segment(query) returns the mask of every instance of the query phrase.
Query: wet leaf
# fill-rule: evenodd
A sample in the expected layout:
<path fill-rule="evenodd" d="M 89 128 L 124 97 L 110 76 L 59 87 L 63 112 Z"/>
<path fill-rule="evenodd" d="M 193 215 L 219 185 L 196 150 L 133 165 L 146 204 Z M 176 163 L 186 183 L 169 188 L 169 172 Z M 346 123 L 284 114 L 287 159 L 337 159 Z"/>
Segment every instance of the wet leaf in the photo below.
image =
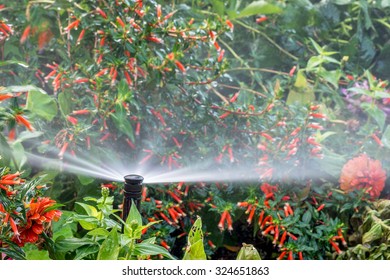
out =
<path fill-rule="evenodd" d="M 254 246 L 250 244 L 247 244 L 243 243 L 243 247 L 240 250 L 236 259 L 239 260 L 261 260 L 261 258 L 258 252 Z"/>
<path fill-rule="evenodd" d="M 118 234 L 116 228 L 113 228 L 108 236 L 102 244 L 98 253 L 97 259 L 100 260 L 116 260 L 118 257 L 120 248 L 119 243 L 119 239 Z"/>

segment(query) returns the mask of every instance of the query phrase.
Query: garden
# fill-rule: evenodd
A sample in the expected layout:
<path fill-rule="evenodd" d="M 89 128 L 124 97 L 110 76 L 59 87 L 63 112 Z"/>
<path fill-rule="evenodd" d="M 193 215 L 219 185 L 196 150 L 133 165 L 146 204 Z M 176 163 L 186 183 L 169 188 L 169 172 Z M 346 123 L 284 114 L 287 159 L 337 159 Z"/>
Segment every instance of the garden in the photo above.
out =
<path fill-rule="evenodd" d="M 268 0 L 31 0 L 9 1 L 0 0 L 0 260 L 356 260 L 390 260 L 390 84 L 390 2 L 386 0 Z"/>

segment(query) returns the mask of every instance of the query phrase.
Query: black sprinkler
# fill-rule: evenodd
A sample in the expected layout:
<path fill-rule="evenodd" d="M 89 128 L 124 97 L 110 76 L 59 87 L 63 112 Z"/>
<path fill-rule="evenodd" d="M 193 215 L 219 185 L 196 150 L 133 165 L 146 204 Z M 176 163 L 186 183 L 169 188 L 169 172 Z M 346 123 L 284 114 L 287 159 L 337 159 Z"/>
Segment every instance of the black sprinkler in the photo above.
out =
<path fill-rule="evenodd" d="M 131 174 L 124 177 L 125 180 L 124 189 L 123 212 L 122 219 L 126 222 L 130 209 L 134 202 L 137 208 L 139 212 L 140 210 L 140 205 L 142 194 L 142 183 L 144 179 L 142 176 L 133 174 Z"/>

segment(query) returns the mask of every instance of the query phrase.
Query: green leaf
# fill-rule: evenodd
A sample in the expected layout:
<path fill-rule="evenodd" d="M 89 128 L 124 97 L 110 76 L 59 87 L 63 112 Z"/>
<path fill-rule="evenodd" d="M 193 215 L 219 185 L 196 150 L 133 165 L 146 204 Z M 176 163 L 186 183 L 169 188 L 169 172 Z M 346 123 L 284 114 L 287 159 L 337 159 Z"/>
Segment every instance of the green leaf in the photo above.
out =
<path fill-rule="evenodd" d="M 72 113 L 72 104 L 73 104 L 71 99 L 72 95 L 70 92 L 62 92 L 58 95 L 58 99 L 59 107 L 61 112 L 64 117 Z"/>
<path fill-rule="evenodd" d="M 321 170 L 336 178 L 338 178 L 340 174 L 342 168 L 346 161 L 342 156 L 338 154 L 333 152 L 330 150 L 323 147 L 324 158 L 322 159 L 318 159 L 318 161 L 316 161 L 319 165 Z"/>
<path fill-rule="evenodd" d="M 312 71 L 316 68 L 323 63 L 324 63 L 324 59 L 322 57 L 318 56 L 314 56 L 310 58 L 308 62 L 306 67 L 306 71 Z"/>
<path fill-rule="evenodd" d="M 28 131 L 24 131 L 18 135 L 17 139 L 15 139 L 13 143 L 20 143 L 26 140 L 33 139 L 33 138 L 37 138 L 44 134 L 43 132 L 39 131 L 31 131 L 33 132 Z"/>
<path fill-rule="evenodd" d="M 158 245 L 152 243 L 146 242 L 141 242 L 143 243 L 138 243 L 134 245 L 134 248 L 133 255 L 140 256 L 156 255 L 160 254 L 169 259 L 175 259 L 166 249 Z"/>
<path fill-rule="evenodd" d="M 310 40 L 313 46 L 318 54 L 323 54 L 324 50 L 322 47 L 311 38 L 309 37 Z"/>
<path fill-rule="evenodd" d="M 130 224 L 132 221 L 136 221 L 139 226 L 142 226 L 142 217 L 139 212 L 137 208 L 135 203 L 132 203 L 131 207 L 130 208 L 129 214 L 126 221 L 126 224 Z"/>
<path fill-rule="evenodd" d="M 239 260 L 261 260 L 261 258 L 258 252 L 254 246 L 250 244 L 247 244 L 243 243 L 243 247 L 240 250 L 236 259 Z"/>
<path fill-rule="evenodd" d="M 367 232 L 363 234 L 362 241 L 363 244 L 370 243 L 381 238 L 382 236 L 382 228 L 380 224 L 378 223 L 377 224 L 373 224 L 375 225 Z"/>
<path fill-rule="evenodd" d="M 301 88 L 306 88 L 308 85 L 306 77 L 303 72 L 303 70 L 299 70 L 297 74 L 297 76 L 296 80 L 294 84 L 294 87 Z"/>
<path fill-rule="evenodd" d="M 390 98 L 390 94 L 388 92 L 382 91 L 374 91 L 373 96 L 374 94 L 374 98 L 379 99 L 386 98 Z"/>
<path fill-rule="evenodd" d="M 185 251 L 185 256 L 184 254 L 183 260 L 206 260 L 207 258 L 204 250 L 203 239 L 202 222 L 200 217 L 199 216 L 193 225 L 190 231 L 188 239 L 188 244 Z"/>
<path fill-rule="evenodd" d="M 221 0 L 211 0 L 211 3 L 213 7 L 213 9 L 218 15 L 223 16 L 224 14 L 225 9 L 224 2 Z"/>
<path fill-rule="evenodd" d="M 76 250 L 76 254 L 73 260 L 80 260 L 92 254 L 96 254 L 99 250 L 99 246 L 98 245 L 95 245 L 91 246 L 85 246 L 81 247 Z"/>
<path fill-rule="evenodd" d="M 80 206 L 84 209 L 88 216 L 96 217 L 98 216 L 98 212 L 96 208 L 93 206 L 83 203 L 80 202 L 76 202 L 76 204 Z"/>
<path fill-rule="evenodd" d="M 337 5 L 346 5 L 351 3 L 353 1 L 351 0 L 331 0 L 331 2 Z"/>
<path fill-rule="evenodd" d="M 142 234 L 142 229 L 146 227 L 142 227 L 142 217 L 139 212 L 134 202 L 131 206 L 130 209 L 129 214 L 127 218 L 125 223 L 124 234 L 132 238 L 140 238 Z"/>
<path fill-rule="evenodd" d="M 302 221 L 306 224 L 309 224 L 312 218 L 311 212 L 308 210 L 306 210 L 306 211 L 302 217 Z"/>
<path fill-rule="evenodd" d="M 361 106 L 367 114 L 375 120 L 379 126 L 381 130 L 383 130 L 385 125 L 386 119 L 386 114 L 380 109 L 376 106 L 372 104 L 363 103 Z"/>
<path fill-rule="evenodd" d="M 7 141 L 2 134 L 1 132 L 0 135 L 0 166 L 8 166 L 12 157 L 11 149 L 10 148 Z"/>
<path fill-rule="evenodd" d="M 92 241 L 88 239 L 84 238 L 81 239 L 77 238 L 65 238 L 59 237 L 55 242 L 55 244 L 56 250 L 61 251 L 66 251 L 64 252 L 71 251 L 72 251 L 82 246 L 87 245 L 92 245 L 96 244 Z"/>
<path fill-rule="evenodd" d="M 16 162 L 19 168 L 23 167 L 27 162 L 27 158 L 24 147 L 20 142 L 15 142 L 17 143 L 13 143 L 12 147 L 13 149 L 13 153 L 14 159 Z"/>
<path fill-rule="evenodd" d="M 335 70 L 329 71 L 323 68 L 321 68 L 320 71 L 318 71 L 319 76 L 326 80 L 327 82 L 331 83 L 334 87 L 336 90 L 339 86 L 339 81 L 341 77 L 341 72 L 338 68 L 338 70 Z"/>
<path fill-rule="evenodd" d="M 122 105 L 118 104 L 116 106 L 115 112 L 110 115 L 111 119 L 116 127 L 120 131 L 130 138 L 133 142 L 135 141 L 134 136 L 132 125 L 131 125 L 129 116 L 127 114 L 125 109 Z"/>
<path fill-rule="evenodd" d="M 277 14 L 282 13 L 283 9 L 275 5 L 271 4 L 266 1 L 254 1 L 247 6 L 237 14 L 236 18 L 240 18 L 247 17 L 259 14 L 265 15 L 270 14 Z"/>
<path fill-rule="evenodd" d="M 51 260 L 51 257 L 50 259 L 49 255 L 48 251 L 44 250 L 39 250 L 36 245 L 35 245 L 28 243 L 23 248 L 26 254 L 26 260 Z"/>
<path fill-rule="evenodd" d="M 382 139 L 381 140 L 383 144 L 385 147 L 390 149 L 390 125 L 388 125 L 385 130 L 382 136 Z"/>
<path fill-rule="evenodd" d="M 296 81 L 294 85 L 294 89 L 291 89 L 289 93 L 286 101 L 287 105 L 292 105 L 295 103 L 297 103 L 301 105 L 305 105 L 310 103 L 314 101 L 315 97 L 314 92 L 310 84 L 308 84 L 305 75 L 303 74 L 303 70 L 299 70 L 301 71 L 298 71 Z"/>
<path fill-rule="evenodd" d="M 7 244 L 7 247 L 2 247 L 0 247 L 0 253 L 4 253 L 9 257 L 15 260 L 25 260 L 25 253 L 22 248 L 19 247 L 19 246 L 12 242 L 5 240 L 1 240 L 3 241 L 3 246 L 4 246 L 4 244 Z"/>
<path fill-rule="evenodd" d="M 118 234 L 116 228 L 113 228 L 108 236 L 102 244 L 98 253 L 97 259 L 100 260 L 117 260 L 120 251 L 119 240 Z"/>
<path fill-rule="evenodd" d="M 133 97 L 133 93 L 126 81 L 127 80 L 122 79 L 118 84 L 118 100 L 123 102 L 124 101 L 131 102 Z"/>
<path fill-rule="evenodd" d="M 33 90 L 29 92 L 27 100 L 26 109 L 30 110 L 32 113 L 47 120 L 48 121 L 50 121 L 57 115 L 58 111 L 57 104 L 55 100 L 50 96 L 46 94 L 36 90 Z"/>
<path fill-rule="evenodd" d="M 102 228 L 97 228 L 93 230 L 88 232 L 87 235 L 96 236 L 108 236 L 109 234 L 109 233 L 106 229 Z"/>
<path fill-rule="evenodd" d="M 73 220 L 79 223 L 84 229 L 88 230 L 92 230 L 98 227 L 98 224 L 99 222 L 97 218 L 92 216 L 86 215 L 82 215 L 74 214 L 72 218 L 73 218 Z"/>
<path fill-rule="evenodd" d="M 0 61 L 0 67 L 10 65 L 15 65 L 15 64 L 23 67 L 28 68 L 28 64 L 22 61 L 11 60 L 7 60 L 5 61 Z"/>
<path fill-rule="evenodd" d="M 85 186 L 86 185 L 88 185 L 94 182 L 95 180 L 94 178 L 87 176 L 82 175 L 78 175 L 77 177 L 81 184 Z"/>

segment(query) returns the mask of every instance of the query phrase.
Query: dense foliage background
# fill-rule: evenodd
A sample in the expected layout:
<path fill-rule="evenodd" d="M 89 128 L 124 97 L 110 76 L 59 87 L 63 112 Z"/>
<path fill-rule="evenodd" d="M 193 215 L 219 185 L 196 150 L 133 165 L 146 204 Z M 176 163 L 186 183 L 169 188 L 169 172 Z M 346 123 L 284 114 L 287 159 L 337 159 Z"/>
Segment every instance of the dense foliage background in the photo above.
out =
<path fill-rule="evenodd" d="M 386 180 L 390 165 L 389 93 L 388 88 L 390 53 L 390 3 L 386 1 L 359 1 L 339 0 L 317 1 L 168 1 L 116 0 L 106 1 L 27 0 L 0 4 L 0 208 L 0 250 L 12 258 L 86 259 L 105 258 L 150 258 L 150 254 L 163 257 L 232 259 L 236 257 L 243 243 L 253 244 L 263 259 L 389 259 L 389 188 Z M 31 160 L 30 153 L 67 162 L 79 157 L 97 165 L 110 161 L 122 166 L 130 163 L 147 169 L 156 166 L 165 168 L 166 172 L 208 164 L 211 170 L 252 171 L 251 181 L 225 182 L 216 175 L 215 182 L 205 181 L 147 185 L 143 194 L 142 218 L 134 210 L 123 233 L 117 210 L 121 203 L 121 183 L 49 169 Z M 40 217 L 50 212 L 50 216 L 36 222 L 35 203 L 41 203 Z M 61 219 L 51 227 L 49 221 Z M 62 216 L 54 211 L 61 206 Z"/>

